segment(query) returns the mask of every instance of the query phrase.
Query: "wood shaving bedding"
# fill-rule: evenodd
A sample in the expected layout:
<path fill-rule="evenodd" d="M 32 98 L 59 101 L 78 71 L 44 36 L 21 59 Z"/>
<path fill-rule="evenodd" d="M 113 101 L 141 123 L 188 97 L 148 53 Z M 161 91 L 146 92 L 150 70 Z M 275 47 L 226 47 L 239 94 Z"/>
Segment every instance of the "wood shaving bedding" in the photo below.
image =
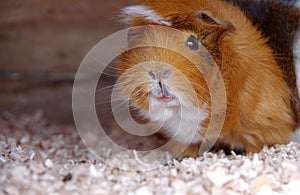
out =
<path fill-rule="evenodd" d="M 292 142 L 286 145 L 280 145 L 270 148 L 264 148 L 259 154 L 241 155 L 232 154 L 227 156 L 223 153 L 206 153 L 197 159 L 187 158 L 180 162 L 173 160 L 167 165 L 163 165 L 149 171 L 125 171 L 119 168 L 109 166 L 93 156 L 81 141 L 74 126 L 69 126 L 50 124 L 45 120 L 40 112 L 18 118 L 5 113 L 0 121 L 0 185 L 0 194 L 11 194 L 15 195 L 22 194 L 135 194 L 139 195 L 164 194 L 264 194 L 299 194 L 300 188 L 300 144 Z M 133 151 L 131 155 L 127 153 L 115 155 L 113 159 L 125 167 L 136 166 L 152 167 Z"/>

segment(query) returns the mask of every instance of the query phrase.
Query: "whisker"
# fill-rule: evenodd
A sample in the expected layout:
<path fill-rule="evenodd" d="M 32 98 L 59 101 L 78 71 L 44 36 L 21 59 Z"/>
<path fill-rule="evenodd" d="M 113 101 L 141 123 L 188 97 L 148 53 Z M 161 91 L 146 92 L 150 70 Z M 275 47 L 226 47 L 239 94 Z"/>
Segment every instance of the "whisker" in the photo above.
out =
<path fill-rule="evenodd" d="M 123 87 L 129 85 L 127 83 L 130 81 L 123 81 L 121 82 L 115 83 L 111 85 L 98 89 L 97 88 L 96 92 L 106 91 L 104 90 L 116 88 L 117 89 L 122 89 Z"/>
<path fill-rule="evenodd" d="M 114 66 L 108 65 L 107 65 L 104 70 L 106 69 L 106 71 L 108 70 L 112 69 L 110 70 L 117 71 L 124 71 L 124 72 L 128 70 L 129 69 L 119 68 Z M 97 67 L 93 66 L 92 67 L 91 66 L 87 67 L 88 69 L 89 70 L 94 71 L 100 73 L 104 73 L 105 71 L 103 71 L 101 72 Z M 117 72 L 116 74 L 118 74 Z"/>
<path fill-rule="evenodd" d="M 116 73 L 117 74 L 111 74 L 104 71 L 103 73 L 102 71 L 102 75 L 115 78 L 116 76 L 116 78 L 120 77 L 120 75 Z"/>
<path fill-rule="evenodd" d="M 113 66 L 108 66 L 107 69 L 109 69 L 113 71 L 121 71 L 125 72 L 130 69 L 128 68 L 121 68 Z"/>
<path fill-rule="evenodd" d="M 201 88 L 201 90 L 203 90 L 205 92 L 210 92 L 209 89 L 207 89 L 202 85 L 201 84 L 190 81 L 191 84 Z"/>
<path fill-rule="evenodd" d="M 110 90 L 114 88 L 115 84 L 111 85 L 110 85 L 96 90 L 96 93 L 99 93 L 103 91 Z"/>
<path fill-rule="evenodd" d="M 123 107 L 122 109 L 118 109 L 118 110 L 113 112 L 111 109 L 111 114 L 118 114 L 128 109 L 126 108 L 128 107 Z"/>
<path fill-rule="evenodd" d="M 119 106 L 123 106 L 122 105 L 127 103 L 128 101 L 128 99 L 125 100 L 118 104 L 114 107 L 116 109 L 121 107 Z"/>
<path fill-rule="evenodd" d="M 109 104 L 115 102 L 122 101 L 125 99 L 123 98 L 116 98 L 110 99 L 112 98 L 108 98 L 100 101 L 95 102 L 95 105 L 102 105 Z"/>

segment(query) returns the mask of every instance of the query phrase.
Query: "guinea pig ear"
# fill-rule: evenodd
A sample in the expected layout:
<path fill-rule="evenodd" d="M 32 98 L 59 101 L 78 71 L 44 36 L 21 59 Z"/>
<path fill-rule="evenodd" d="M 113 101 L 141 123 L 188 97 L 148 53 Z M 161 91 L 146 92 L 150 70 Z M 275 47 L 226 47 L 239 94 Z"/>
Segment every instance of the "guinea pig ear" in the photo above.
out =
<path fill-rule="evenodd" d="M 211 32 L 219 32 L 219 35 L 226 33 L 230 35 L 230 34 L 234 33 L 236 29 L 232 23 L 227 21 L 223 21 L 219 19 L 214 17 L 210 12 L 206 11 L 201 11 L 197 13 L 196 18 L 203 24 L 208 28 L 211 29 L 216 30 Z"/>
<path fill-rule="evenodd" d="M 202 44 L 209 50 L 214 57 L 215 58 L 214 60 L 218 59 L 219 61 L 222 58 L 219 46 L 220 46 L 220 43 L 225 37 L 234 33 L 236 29 L 232 23 L 227 21 L 223 21 L 219 19 L 214 17 L 210 12 L 204 11 L 199 11 L 196 16 L 197 20 L 201 23 L 201 29 L 198 34 L 198 38 L 200 39 Z"/>

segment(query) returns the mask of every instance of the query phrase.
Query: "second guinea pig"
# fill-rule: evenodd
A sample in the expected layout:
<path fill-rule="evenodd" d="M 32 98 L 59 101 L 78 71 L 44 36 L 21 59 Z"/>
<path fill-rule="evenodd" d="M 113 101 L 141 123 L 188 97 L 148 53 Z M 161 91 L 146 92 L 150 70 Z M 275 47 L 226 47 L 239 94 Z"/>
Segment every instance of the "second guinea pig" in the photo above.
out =
<path fill-rule="evenodd" d="M 249 152 L 259 152 L 264 145 L 269 146 L 288 143 L 296 128 L 299 118 L 299 102 L 294 64 L 297 64 L 297 53 L 290 48 L 294 61 L 290 63 L 286 63 L 283 67 L 276 52 L 259 26 L 255 26 L 243 10 L 231 3 L 219 0 L 144 0 L 138 5 L 127 7 L 123 9 L 122 19 L 135 28 L 129 32 L 128 43 L 131 49 L 121 54 L 121 61 L 118 65 L 119 73 L 122 77 L 121 88 L 121 95 L 126 98 L 130 98 L 131 106 L 139 111 L 141 117 L 149 119 L 151 123 L 163 123 L 162 133 L 168 137 L 172 138 L 180 145 L 189 147 L 184 155 L 198 156 L 201 143 L 207 142 L 206 133 L 214 115 L 225 104 L 224 110 L 219 114 L 224 114 L 224 120 L 217 136 L 218 142 L 229 145 L 232 149 L 236 148 Z M 208 84 L 218 80 L 216 75 L 207 70 L 211 67 L 216 66 L 222 77 L 222 82 L 225 92 L 225 102 L 221 96 L 213 97 L 212 92 L 214 84 Z M 292 8 L 295 16 L 299 21 L 299 10 Z M 173 28 L 183 33 L 170 32 L 167 28 Z M 174 146 L 170 151 L 176 153 L 178 146 Z M 210 55 L 203 54 L 203 50 L 207 51 Z M 293 36 L 297 38 L 295 30 Z"/>

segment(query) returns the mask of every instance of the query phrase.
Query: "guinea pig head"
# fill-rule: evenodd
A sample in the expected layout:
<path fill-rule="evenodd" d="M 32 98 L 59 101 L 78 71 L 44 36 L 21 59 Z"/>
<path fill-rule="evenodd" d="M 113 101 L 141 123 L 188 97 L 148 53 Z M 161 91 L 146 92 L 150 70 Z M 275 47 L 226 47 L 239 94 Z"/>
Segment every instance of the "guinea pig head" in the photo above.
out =
<path fill-rule="evenodd" d="M 130 99 L 131 107 L 138 110 L 142 118 L 147 118 L 152 122 L 164 123 L 163 129 L 171 136 L 183 143 L 193 143 L 201 141 L 204 135 L 209 122 L 211 108 L 211 102 L 210 93 L 206 79 L 203 75 L 208 76 L 210 66 L 215 66 L 212 58 L 198 40 L 195 35 L 166 27 L 149 25 L 132 28 L 128 33 L 128 50 L 122 53 L 121 57 L 121 61 L 118 67 L 120 78 L 120 82 L 121 96 Z"/>

